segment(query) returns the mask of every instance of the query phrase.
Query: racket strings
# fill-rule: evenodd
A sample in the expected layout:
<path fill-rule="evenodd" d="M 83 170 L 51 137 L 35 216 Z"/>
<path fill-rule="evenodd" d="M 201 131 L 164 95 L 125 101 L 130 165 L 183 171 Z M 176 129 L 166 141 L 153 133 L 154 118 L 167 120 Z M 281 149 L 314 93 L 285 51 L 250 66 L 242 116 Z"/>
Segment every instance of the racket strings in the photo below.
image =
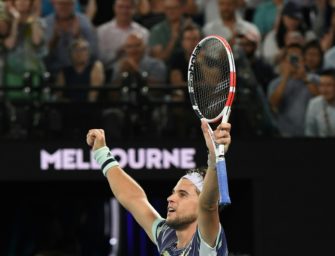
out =
<path fill-rule="evenodd" d="M 194 77 L 193 81 L 195 98 L 200 111 L 205 118 L 210 119 L 216 118 L 222 111 L 226 103 L 229 94 L 230 82 L 230 68 L 227 53 L 222 43 L 219 40 L 211 39 L 204 42 L 197 56 L 195 63 Z"/>

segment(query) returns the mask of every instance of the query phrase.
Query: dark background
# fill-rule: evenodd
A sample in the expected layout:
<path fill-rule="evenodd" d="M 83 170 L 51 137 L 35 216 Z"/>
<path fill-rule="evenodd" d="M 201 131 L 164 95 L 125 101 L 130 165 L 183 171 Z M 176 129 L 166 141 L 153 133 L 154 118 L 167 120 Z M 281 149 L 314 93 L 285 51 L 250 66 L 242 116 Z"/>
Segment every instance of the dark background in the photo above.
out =
<path fill-rule="evenodd" d="M 333 182 L 334 173 L 333 158 L 335 139 L 285 139 L 281 138 L 263 139 L 237 139 L 233 140 L 227 156 L 230 189 L 232 204 L 221 211 L 221 220 L 226 232 L 230 252 L 251 255 L 330 255 L 334 239 Z M 87 246 L 86 253 L 80 255 L 107 255 L 109 247 L 108 238 L 102 231 L 103 227 L 102 204 L 112 196 L 107 182 L 99 172 L 90 173 L 78 172 L 70 175 L 68 180 L 60 179 L 53 180 L 52 176 L 25 181 L 19 178 L 0 182 L 1 208 L 0 255 L 7 255 L 10 245 L 25 249 L 31 239 L 36 244 L 48 245 L 52 241 L 65 251 L 72 252 L 76 250 L 70 247 L 78 243 L 82 247 Z M 127 170 L 130 174 L 138 180 L 148 194 L 149 199 L 162 215 L 165 216 L 166 199 L 181 174 L 172 170 L 170 174 L 146 170 L 142 172 Z M 121 210 L 122 222 L 120 248 L 120 255 L 146 255 L 137 253 L 141 251 L 154 256 L 155 249 L 137 225 L 129 217 L 125 211 Z M 59 231 L 59 241 L 54 239 L 57 235 L 51 221 L 56 215 L 60 221 L 63 231 Z M 16 160 L 28 163 L 31 156 L 28 151 L 25 155 L 20 154 L 12 156 Z M 78 222 L 83 211 L 91 218 L 83 225 Z M 11 172 L 11 166 L 2 165 L 1 172 Z M 9 146 L 7 141 L 0 144 L 17 148 L 20 142 L 14 142 Z M 183 142 L 169 140 L 170 144 L 183 146 Z M 68 145 L 69 141 L 64 142 L 58 141 L 60 148 Z M 6 156 L 6 148 L 1 146 L 2 156 Z M 24 164 L 21 169 L 28 171 L 30 165 Z M 17 251 L 15 255 L 28 255 Z M 205 158 L 200 157 L 199 162 L 203 162 Z M 58 255 L 79 255 L 71 253 Z M 128 233 L 130 225 L 133 233 Z M 77 140 L 74 145 L 81 145 Z M 95 254 L 88 252 L 95 249 Z M 14 239 L 17 244 L 13 245 Z"/>

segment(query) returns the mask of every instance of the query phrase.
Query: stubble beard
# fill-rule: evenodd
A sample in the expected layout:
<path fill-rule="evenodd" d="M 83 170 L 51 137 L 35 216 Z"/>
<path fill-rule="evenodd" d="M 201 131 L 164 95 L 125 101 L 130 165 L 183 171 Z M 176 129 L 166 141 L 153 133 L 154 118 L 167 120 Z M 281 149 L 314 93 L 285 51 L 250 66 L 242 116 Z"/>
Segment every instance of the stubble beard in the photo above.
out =
<path fill-rule="evenodd" d="M 195 214 L 191 214 L 191 215 L 179 217 L 177 217 L 173 219 L 168 219 L 166 220 L 166 224 L 170 227 L 176 230 L 180 230 L 184 229 L 188 226 L 193 223 L 197 220 L 197 216 Z"/>

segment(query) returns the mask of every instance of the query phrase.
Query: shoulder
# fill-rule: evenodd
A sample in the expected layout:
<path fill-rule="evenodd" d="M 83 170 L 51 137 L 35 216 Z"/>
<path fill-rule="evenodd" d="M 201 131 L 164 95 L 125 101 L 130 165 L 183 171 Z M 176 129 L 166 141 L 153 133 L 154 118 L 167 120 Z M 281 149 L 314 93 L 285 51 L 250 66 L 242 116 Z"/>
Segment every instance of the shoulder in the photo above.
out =
<path fill-rule="evenodd" d="M 314 97 L 310 99 L 309 104 L 311 108 L 316 108 L 321 107 L 324 103 L 323 97 L 320 95 L 315 97 Z"/>
<path fill-rule="evenodd" d="M 167 22 L 164 20 L 160 22 L 155 25 L 150 29 L 150 33 L 158 33 L 162 31 L 162 29 L 166 29 L 168 26 Z"/>
<path fill-rule="evenodd" d="M 78 19 L 81 26 L 90 26 L 92 25 L 90 21 L 87 16 L 81 13 L 77 13 L 75 14 Z"/>
<path fill-rule="evenodd" d="M 199 229 L 197 229 L 196 235 L 197 239 L 193 239 L 193 243 L 195 243 L 195 247 L 199 248 L 199 255 L 224 255 L 222 256 L 228 255 L 228 248 L 224 230 L 222 226 L 220 224 L 220 228 L 218 233 L 217 236 L 216 242 L 214 247 L 209 246 L 202 238 Z"/>
<path fill-rule="evenodd" d="M 113 20 L 106 22 L 98 26 L 97 29 L 98 32 L 107 32 L 105 31 L 111 29 L 114 25 L 112 24 L 114 24 Z"/>

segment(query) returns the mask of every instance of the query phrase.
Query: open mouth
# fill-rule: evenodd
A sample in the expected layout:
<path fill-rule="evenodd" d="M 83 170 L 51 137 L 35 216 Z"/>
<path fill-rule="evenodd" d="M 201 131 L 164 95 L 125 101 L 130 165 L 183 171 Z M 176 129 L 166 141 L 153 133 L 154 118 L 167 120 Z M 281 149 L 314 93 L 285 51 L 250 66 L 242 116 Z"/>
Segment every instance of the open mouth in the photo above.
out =
<path fill-rule="evenodd" d="M 175 208 L 169 207 L 167 209 L 168 214 L 171 213 L 175 212 L 177 210 L 173 209 Z"/>

